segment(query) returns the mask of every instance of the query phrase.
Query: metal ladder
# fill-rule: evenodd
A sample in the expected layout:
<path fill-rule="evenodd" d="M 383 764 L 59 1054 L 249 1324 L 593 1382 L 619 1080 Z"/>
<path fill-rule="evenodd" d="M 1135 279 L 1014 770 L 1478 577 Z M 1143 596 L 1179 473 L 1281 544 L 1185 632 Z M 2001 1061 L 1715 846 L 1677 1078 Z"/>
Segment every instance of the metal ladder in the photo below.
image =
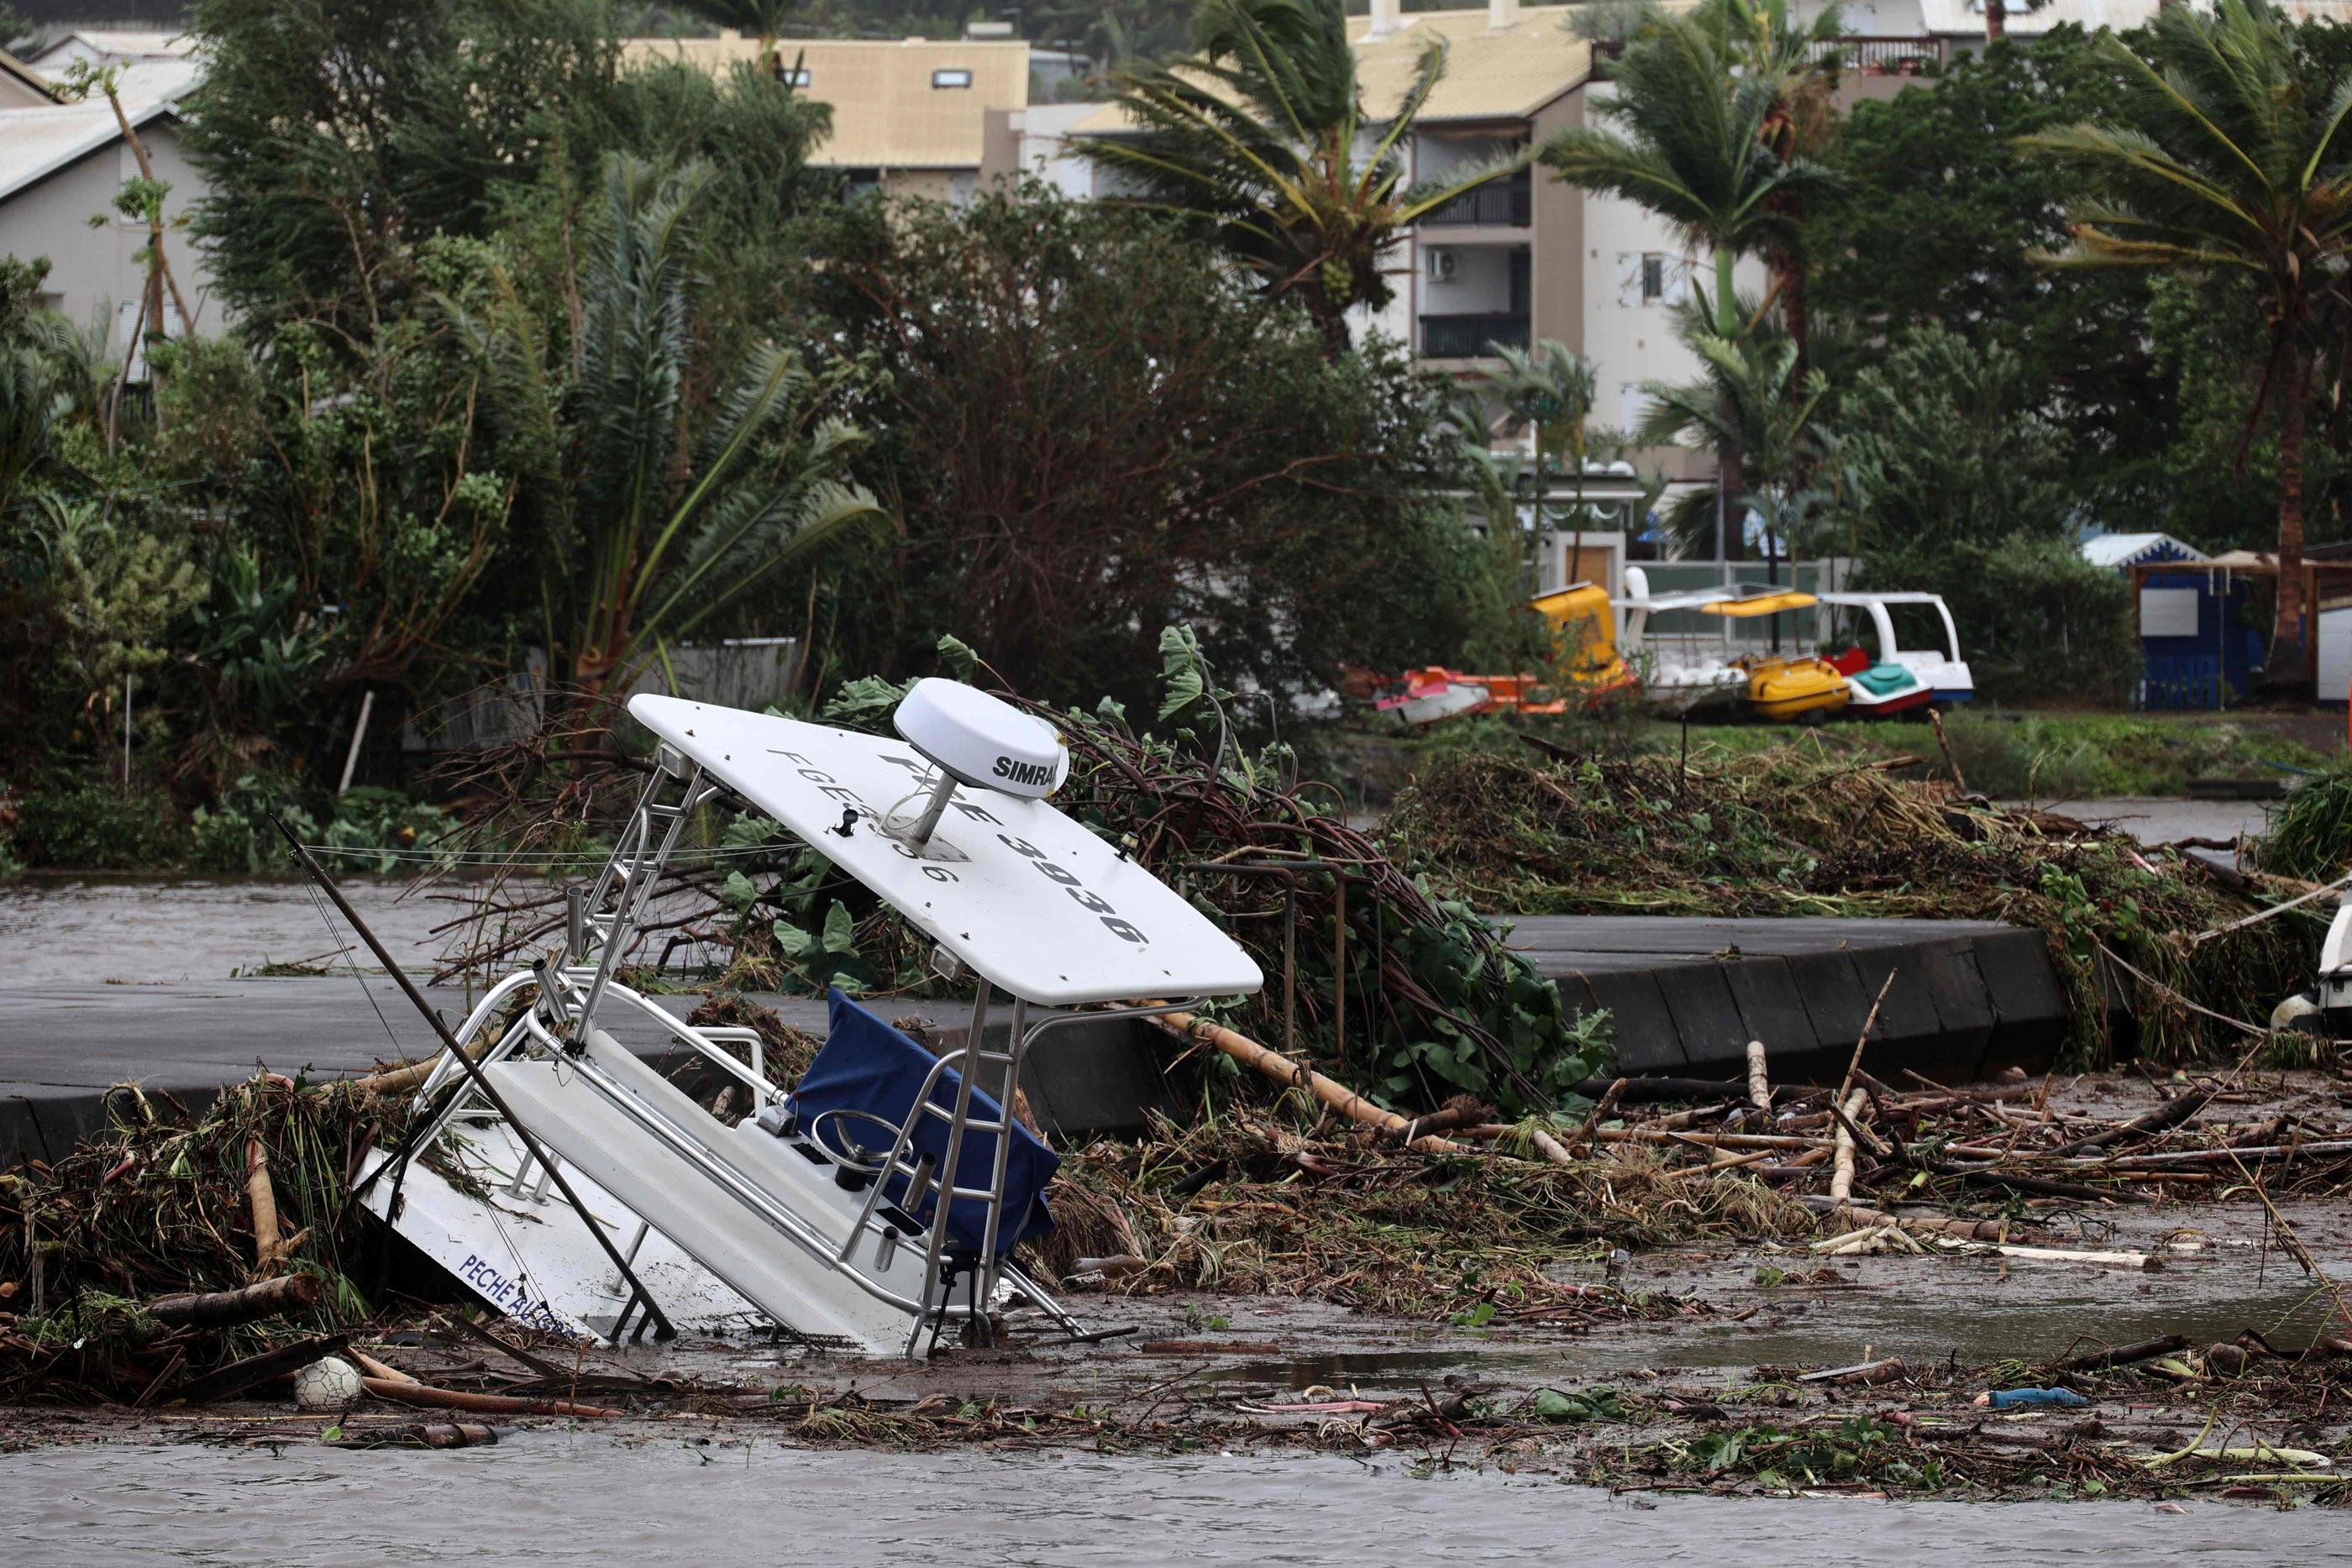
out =
<path fill-rule="evenodd" d="M 665 743 L 657 748 L 655 769 L 632 810 L 630 819 L 593 887 L 583 896 L 575 888 L 568 896 L 565 967 L 586 967 L 593 954 L 596 967 L 584 1000 L 574 1014 L 580 1032 L 591 1027 L 631 934 L 641 926 L 646 907 L 691 813 L 720 790 L 719 785 L 705 782 L 702 769 Z"/>

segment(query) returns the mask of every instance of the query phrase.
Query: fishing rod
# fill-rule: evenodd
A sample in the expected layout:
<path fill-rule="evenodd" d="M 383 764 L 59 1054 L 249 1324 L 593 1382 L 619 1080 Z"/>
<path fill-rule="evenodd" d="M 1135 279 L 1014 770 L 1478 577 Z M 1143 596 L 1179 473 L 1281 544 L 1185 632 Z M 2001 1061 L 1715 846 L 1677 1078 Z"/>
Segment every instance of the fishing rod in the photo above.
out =
<path fill-rule="evenodd" d="M 458 1043 L 444 1021 L 286 822 L 273 813 L 269 820 L 286 840 L 297 862 L 324 893 L 391 976 L 409 1001 L 439 1036 L 445 1050 L 515 1134 L 527 1155 L 547 1171 L 560 1193 L 583 1223 L 655 1325 L 655 1339 L 667 1342 L 677 1332 L 634 1272 L 631 1266 L 572 1188 L 566 1176 L 511 1111 L 483 1069 Z M 625 1303 L 614 1326 L 614 1343 L 618 1343 L 631 1303 Z M 392 1199 L 387 1205 L 386 1223 L 391 1224 L 398 1197 L 397 1176 Z M 413 1150 L 402 1150 L 403 1165 Z"/>

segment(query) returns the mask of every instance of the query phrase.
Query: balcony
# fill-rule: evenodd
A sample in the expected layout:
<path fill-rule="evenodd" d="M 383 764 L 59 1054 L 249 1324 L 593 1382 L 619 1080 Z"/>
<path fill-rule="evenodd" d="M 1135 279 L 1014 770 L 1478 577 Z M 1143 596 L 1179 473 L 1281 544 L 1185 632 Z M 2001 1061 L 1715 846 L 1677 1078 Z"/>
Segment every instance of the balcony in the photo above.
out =
<path fill-rule="evenodd" d="M 1525 172 L 1482 185 L 1425 215 L 1420 222 L 1424 227 L 1527 227 L 1531 224 L 1532 182 Z"/>
<path fill-rule="evenodd" d="M 1835 64 L 1844 69 L 1866 76 L 1916 77 L 1932 74 L 1941 68 L 1944 46 L 1935 37 L 1845 37 L 1812 42 L 1808 54 L 1816 64 Z"/>
<path fill-rule="evenodd" d="M 1496 346 L 1525 350 L 1530 344 L 1530 319 L 1525 315 L 1494 314 L 1465 314 L 1462 315 L 1425 315 L 1419 318 L 1421 357 L 1427 359 L 1471 359 L 1489 356 Z"/>

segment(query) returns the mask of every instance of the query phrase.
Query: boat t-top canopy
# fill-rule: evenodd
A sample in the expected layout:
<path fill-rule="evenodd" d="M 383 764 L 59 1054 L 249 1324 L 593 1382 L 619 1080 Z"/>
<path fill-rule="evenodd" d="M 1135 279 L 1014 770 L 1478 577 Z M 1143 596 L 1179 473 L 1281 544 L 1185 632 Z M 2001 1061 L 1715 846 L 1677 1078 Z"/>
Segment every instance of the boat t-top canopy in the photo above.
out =
<path fill-rule="evenodd" d="M 938 765 L 906 741 L 651 694 L 630 700 L 629 713 L 677 752 L 865 884 L 952 956 L 1015 998 L 1044 1006 L 1256 993 L 1263 974 L 1244 951 L 1171 887 L 1041 797 L 1061 780 L 1033 752 L 1038 734 L 1058 751 L 1048 725 L 982 698 L 1035 732 L 1006 735 L 985 765 L 950 758 L 927 739 L 961 789 L 941 797 Z M 986 722 L 987 715 L 967 701 L 957 708 L 958 722 Z M 926 800 L 944 800 L 945 810 L 925 814 Z M 937 825 L 908 831 L 913 818 Z M 968 730 L 966 741 L 994 737 Z"/>

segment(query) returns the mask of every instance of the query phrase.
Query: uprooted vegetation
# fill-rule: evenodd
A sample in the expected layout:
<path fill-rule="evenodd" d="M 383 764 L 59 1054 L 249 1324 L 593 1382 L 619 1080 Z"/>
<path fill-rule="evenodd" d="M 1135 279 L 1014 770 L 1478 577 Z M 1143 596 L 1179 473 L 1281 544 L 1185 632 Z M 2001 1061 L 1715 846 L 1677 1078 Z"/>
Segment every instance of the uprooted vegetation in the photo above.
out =
<path fill-rule="evenodd" d="M 1844 762 L 1813 747 L 1738 756 L 1576 758 L 1539 752 L 1468 755 L 1433 771 L 1402 796 L 1384 835 L 1391 851 L 1440 891 L 1482 908 L 1525 914 L 1841 916 L 1997 920 L 2042 929 L 2070 999 L 2072 1061 L 2100 1065 L 2116 1057 L 2113 1001 L 2126 1003 L 2141 1055 L 2160 1061 L 2194 1059 L 2234 1040 L 2195 1009 L 2258 1021 L 2306 975 L 2323 924 L 2302 911 L 2221 935 L 2263 906 L 2249 894 L 2282 883 L 2216 869 L 2170 850 L 2144 850 L 2122 836 L 2046 811 L 2000 808 L 1948 783 L 1901 779 L 1886 764 Z"/>

